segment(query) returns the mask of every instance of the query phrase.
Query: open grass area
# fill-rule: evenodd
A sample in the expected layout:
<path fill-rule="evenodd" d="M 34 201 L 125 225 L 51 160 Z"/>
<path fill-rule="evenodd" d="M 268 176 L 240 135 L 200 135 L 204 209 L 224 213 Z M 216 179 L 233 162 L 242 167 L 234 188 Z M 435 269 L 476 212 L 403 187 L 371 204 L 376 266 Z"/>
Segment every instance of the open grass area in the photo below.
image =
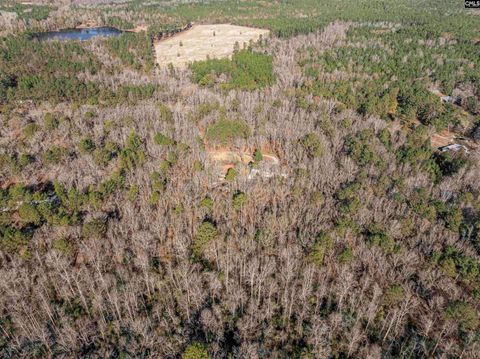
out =
<path fill-rule="evenodd" d="M 268 36 L 269 30 L 245 27 L 227 24 L 213 24 L 211 25 L 197 25 L 189 30 L 167 39 L 160 41 L 155 44 L 155 48 L 157 63 L 161 66 L 166 67 L 170 63 L 177 67 L 185 67 L 191 62 L 205 60 L 208 58 L 230 58 L 234 51 L 236 43 L 242 48 L 244 44 L 248 45 L 252 41 L 256 41 L 263 37 Z"/>

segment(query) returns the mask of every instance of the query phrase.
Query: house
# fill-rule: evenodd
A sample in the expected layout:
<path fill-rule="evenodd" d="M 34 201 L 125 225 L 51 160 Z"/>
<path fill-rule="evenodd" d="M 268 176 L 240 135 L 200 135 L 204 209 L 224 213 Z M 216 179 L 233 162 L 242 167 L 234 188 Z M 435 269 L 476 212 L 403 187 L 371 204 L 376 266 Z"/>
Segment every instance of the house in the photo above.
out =
<path fill-rule="evenodd" d="M 456 151 L 462 150 L 466 153 L 470 153 L 469 152 L 468 148 L 463 145 L 459 144 L 452 144 L 438 148 L 442 152 L 453 151 L 458 152 Z"/>
<path fill-rule="evenodd" d="M 460 105 L 461 103 L 461 102 L 460 98 L 451 96 L 441 96 L 441 101 L 445 103 L 449 103 L 457 105 Z"/>
<path fill-rule="evenodd" d="M 441 100 L 444 102 L 454 103 L 455 99 L 451 96 L 441 96 Z"/>

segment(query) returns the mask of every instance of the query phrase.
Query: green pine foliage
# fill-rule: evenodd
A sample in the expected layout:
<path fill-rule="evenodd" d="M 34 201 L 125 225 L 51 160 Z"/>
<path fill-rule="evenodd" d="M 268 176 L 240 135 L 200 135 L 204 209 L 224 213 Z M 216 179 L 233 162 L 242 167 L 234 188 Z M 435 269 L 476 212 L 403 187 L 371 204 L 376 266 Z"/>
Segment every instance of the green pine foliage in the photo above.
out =
<path fill-rule="evenodd" d="M 232 204 L 234 209 L 238 211 L 242 209 L 243 205 L 244 206 L 248 199 L 247 195 L 244 192 L 238 191 L 236 192 L 235 192 L 232 198 Z"/>
<path fill-rule="evenodd" d="M 228 182 L 233 182 L 237 177 L 238 173 L 236 169 L 232 167 L 233 168 L 228 168 L 227 172 L 225 176 L 225 180 L 230 181 Z"/>
<path fill-rule="evenodd" d="M 2 4 L 0 6 L 0 11 L 13 12 L 17 14 L 18 19 L 25 20 L 34 20 L 39 21 L 47 19 L 51 11 L 57 10 L 55 6 L 41 5 L 29 3 L 13 3 L 9 4 L 7 0 Z"/>
<path fill-rule="evenodd" d="M 246 122 L 242 120 L 232 120 L 221 118 L 216 122 L 211 125 L 207 128 L 206 135 L 207 140 L 216 143 L 226 145 L 231 143 L 237 139 L 246 139 L 250 136 L 251 132 L 250 128 Z"/>
<path fill-rule="evenodd" d="M 231 89 L 253 90 L 266 87 L 271 85 L 276 81 L 273 72 L 273 61 L 272 56 L 254 52 L 250 50 L 242 50 L 237 52 L 233 55 L 232 60 L 224 59 L 212 59 L 195 63 L 190 66 L 193 73 L 193 80 L 197 83 L 203 86 L 213 86 L 217 81 L 218 76 L 222 74 L 228 76 L 229 80 L 222 85 L 225 89 Z"/>
<path fill-rule="evenodd" d="M 207 245 L 217 237 L 219 233 L 215 225 L 208 221 L 202 223 L 197 230 L 197 232 L 193 239 L 193 242 L 191 247 L 192 253 L 196 258 L 201 258 L 204 250 Z"/>
<path fill-rule="evenodd" d="M 456 322 L 461 330 L 466 331 L 470 331 L 474 330 L 479 327 L 480 321 L 477 313 L 474 307 L 469 304 L 465 302 L 459 301 L 455 301 L 448 305 L 445 311 L 445 317 Z"/>
<path fill-rule="evenodd" d="M 321 267 L 324 263 L 326 255 L 332 250 L 333 246 L 333 240 L 326 232 L 322 232 L 318 234 L 310 254 L 309 257 L 310 261 L 316 265 Z"/>
<path fill-rule="evenodd" d="M 212 358 L 209 355 L 207 350 L 205 346 L 199 343 L 193 343 L 189 345 L 188 345 L 181 357 L 181 359 L 208 359 Z"/>
<path fill-rule="evenodd" d="M 323 155 L 324 149 L 323 145 L 319 137 L 316 133 L 310 133 L 306 135 L 301 139 L 301 143 L 304 148 L 310 157 L 320 157 Z"/>
<path fill-rule="evenodd" d="M 175 141 L 172 139 L 160 133 L 156 133 L 154 137 L 154 140 L 158 145 L 163 146 L 170 146 L 175 144 Z"/>

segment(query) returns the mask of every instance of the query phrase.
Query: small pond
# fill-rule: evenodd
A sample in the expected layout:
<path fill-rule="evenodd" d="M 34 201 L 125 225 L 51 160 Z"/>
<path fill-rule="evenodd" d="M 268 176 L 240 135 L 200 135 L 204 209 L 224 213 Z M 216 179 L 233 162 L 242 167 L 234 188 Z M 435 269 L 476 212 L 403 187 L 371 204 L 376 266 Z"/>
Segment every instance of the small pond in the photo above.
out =
<path fill-rule="evenodd" d="M 92 28 L 65 29 L 57 31 L 45 32 L 39 33 L 34 36 L 41 41 L 52 40 L 66 41 L 71 40 L 80 40 L 82 41 L 89 40 L 96 37 L 105 37 L 118 36 L 124 33 L 120 30 L 112 27 L 98 27 Z"/>

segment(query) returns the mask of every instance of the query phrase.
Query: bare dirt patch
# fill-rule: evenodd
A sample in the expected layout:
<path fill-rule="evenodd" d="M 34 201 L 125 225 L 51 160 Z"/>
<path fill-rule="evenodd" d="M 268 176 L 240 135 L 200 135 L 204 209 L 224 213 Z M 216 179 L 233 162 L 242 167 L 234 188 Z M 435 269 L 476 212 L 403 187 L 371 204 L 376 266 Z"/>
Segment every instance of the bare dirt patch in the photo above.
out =
<path fill-rule="evenodd" d="M 156 60 L 160 66 L 165 67 L 171 63 L 176 67 L 183 68 L 192 62 L 206 60 L 207 57 L 214 58 L 228 58 L 232 55 L 236 42 L 242 47 L 244 43 L 247 44 L 251 41 L 258 41 L 261 36 L 265 37 L 269 34 L 269 30 L 239 26 L 227 24 L 215 24 L 213 25 L 195 25 L 190 29 L 172 37 L 159 41 L 155 43 Z"/>
<path fill-rule="evenodd" d="M 253 156 L 244 152 L 240 152 L 225 150 L 226 151 L 218 150 L 213 150 L 211 151 L 207 151 L 207 156 L 210 167 L 216 168 L 215 169 L 220 181 L 222 181 L 230 168 L 243 168 L 243 175 L 248 175 L 248 164 L 253 161 Z"/>
<path fill-rule="evenodd" d="M 250 180 L 254 179 L 255 177 L 270 178 L 278 174 L 284 176 L 283 172 L 281 170 L 280 161 L 278 157 L 272 154 L 263 153 L 263 159 L 253 167 L 249 165 L 254 162 L 253 150 L 247 152 L 236 150 L 238 151 L 227 149 L 223 150 L 219 149 L 209 149 L 207 152 L 207 158 L 210 168 L 212 168 L 218 177 L 219 183 L 223 182 L 227 173 L 230 168 L 234 168 L 238 170 L 239 175 Z"/>
<path fill-rule="evenodd" d="M 477 150 L 479 146 L 475 141 L 464 137 L 460 134 L 447 130 L 443 130 L 442 132 L 436 133 L 431 136 L 431 146 L 437 149 L 450 145 L 455 144 L 459 144 L 464 146 L 470 150 Z"/>
<path fill-rule="evenodd" d="M 443 130 L 442 132 L 436 133 L 431 136 L 431 143 L 432 147 L 437 148 L 439 148 L 455 143 L 455 134 L 447 130 Z"/>

